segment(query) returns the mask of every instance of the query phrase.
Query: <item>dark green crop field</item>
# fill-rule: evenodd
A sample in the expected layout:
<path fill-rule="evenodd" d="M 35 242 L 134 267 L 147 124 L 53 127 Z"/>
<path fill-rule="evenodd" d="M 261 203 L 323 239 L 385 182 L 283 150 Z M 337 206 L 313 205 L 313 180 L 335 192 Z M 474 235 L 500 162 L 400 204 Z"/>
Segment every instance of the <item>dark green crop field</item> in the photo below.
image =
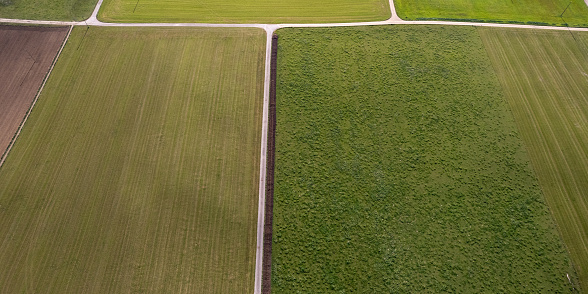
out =
<path fill-rule="evenodd" d="M 264 65 L 265 33 L 257 29 L 114 28 L 76 27 L 73 32 L 21 134 L 0 171 L 0 293 L 253 293 L 254 277 Z"/>
<path fill-rule="evenodd" d="M 577 277 L 544 199 L 506 100 L 476 28 L 434 26 L 391 26 L 329 29 L 279 29 L 276 154 L 272 272 L 272 290 L 276 293 L 415 293 L 430 292 L 545 293 L 572 292 L 577 285 Z"/>
<path fill-rule="evenodd" d="M 577 269 L 583 290 L 588 289 L 588 48 L 588 34 L 576 32 L 565 32 L 501 29 L 480 29 L 481 35 L 512 109 L 543 191 Z"/>
<path fill-rule="evenodd" d="M 0 18 L 26 19 L 43 20 L 80 21 L 87 19 L 91 14 L 98 0 L 0 0 Z"/>
<path fill-rule="evenodd" d="M 573 26 L 588 27 L 588 7 L 584 0 L 465 0 L 429 0 L 425 1 L 415 0 L 395 0 L 395 7 L 400 18 L 408 20 L 429 19 L 445 19 L 478 21 L 527 23 L 531 24 Z"/>

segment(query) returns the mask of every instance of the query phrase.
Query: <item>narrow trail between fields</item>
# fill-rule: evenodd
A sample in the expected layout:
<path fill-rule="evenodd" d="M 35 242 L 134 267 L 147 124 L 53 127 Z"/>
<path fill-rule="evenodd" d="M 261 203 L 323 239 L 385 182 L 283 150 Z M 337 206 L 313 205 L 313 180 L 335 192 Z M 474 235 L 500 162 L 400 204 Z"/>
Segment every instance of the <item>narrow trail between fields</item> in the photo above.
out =
<path fill-rule="evenodd" d="M 547 30 L 588 31 L 588 28 L 559 27 L 512 24 L 445 21 L 408 21 L 400 19 L 396 12 L 393 0 L 389 0 L 391 16 L 388 20 L 368 22 L 334 23 L 303 23 L 281 24 L 227 24 L 205 23 L 105 23 L 97 19 L 97 15 L 104 0 L 99 0 L 92 14 L 87 20 L 79 22 L 53 21 L 10 19 L 0 18 L 0 23 L 40 25 L 94 26 L 123 27 L 199 27 L 222 28 L 260 28 L 266 32 L 266 45 L 264 91 L 263 116 L 261 144 L 260 171 L 258 210 L 257 237 L 254 294 L 261 294 L 262 278 L 263 249 L 265 198 L 267 151 L 269 96 L 270 80 L 271 42 L 273 33 L 280 28 L 345 27 L 391 25 L 440 25 L 463 26 L 480 26 L 504 28 L 538 29 Z M 588 5 L 588 0 L 583 1 Z"/>
<path fill-rule="evenodd" d="M 271 67 L 271 53 L 272 37 L 276 27 L 274 26 L 269 26 L 265 28 L 266 34 L 266 48 L 265 65 L 264 88 L 264 96 L 262 126 L 261 146 L 260 169 L 259 195 L 258 206 L 257 240 L 254 291 L 255 294 L 260 294 L 262 289 L 263 241 L 264 234 L 265 214 L 266 196 L 265 198 L 266 185 L 267 148 L 269 112 L 270 83 L 271 75 L 270 71 Z"/>
<path fill-rule="evenodd" d="M 20 134 L 24 125 L 29 117 L 31 112 L 35 105 L 57 61 L 71 33 L 73 26 L 70 26 L 68 31 L 65 37 L 62 41 L 58 51 L 45 75 L 39 88 L 35 95 L 31 104 L 24 116 L 24 117 L 12 139 L 8 145 L 5 150 L 0 150 L 0 168 L 4 163 L 8 154 L 12 148 L 16 140 Z"/>

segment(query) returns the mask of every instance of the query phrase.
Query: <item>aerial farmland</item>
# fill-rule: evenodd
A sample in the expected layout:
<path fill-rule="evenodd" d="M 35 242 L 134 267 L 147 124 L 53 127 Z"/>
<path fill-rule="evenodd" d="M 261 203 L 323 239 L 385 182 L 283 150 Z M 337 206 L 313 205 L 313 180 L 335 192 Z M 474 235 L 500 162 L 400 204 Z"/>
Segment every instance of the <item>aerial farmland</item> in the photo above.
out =
<path fill-rule="evenodd" d="M 9 268 L 0 278 L 1 292 L 115 293 L 136 291 L 143 292 L 252 292 L 255 260 L 255 237 L 263 72 L 263 31 L 254 29 L 94 28 L 75 27 L 47 85 L 17 142 L 3 166 L 0 183 L 1 235 L 11 241 L 1 243 L 0 263 Z"/>
<path fill-rule="evenodd" d="M 415 1 L 411 0 L 309 1 L 176 1 L 128 0 L 78 1 L 0 0 L 0 105 L 0 265 L 0 293 L 402 293 L 588 293 L 588 4 L 584 1 Z"/>
<path fill-rule="evenodd" d="M 514 114 L 538 178 L 554 217 L 559 225 L 560 231 L 574 262 L 582 269 L 588 268 L 588 221 L 586 217 L 588 182 L 588 132 L 588 56 L 582 44 L 588 44 L 588 34 L 571 34 L 567 32 L 536 32 L 521 30 L 497 30 L 483 29 L 480 34 L 485 43 L 508 101 Z M 586 281 L 588 273 L 583 270 L 578 272 L 582 281 Z"/>
<path fill-rule="evenodd" d="M 185 0 L 178 1 L 144 0 L 140 1 L 130 0 L 106 0 L 99 15 L 100 19 L 116 22 L 209 22 L 232 23 L 299 23 L 367 21 L 384 20 L 390 17 L 390 9 L 387 0 L 355 0 L 299 1 L 273 0 L 251 1 L 234 0 L 230 1 L 209 0 L 196 2 Z"/>
<path fill-rule="evenodd" d="M 414 20 L 428 20 L 435 19 L 488 22 L 519 23 L 566 26 L 588 26 L 588 4 L 583 0 L 557 0 L 553 1 L 535 0 L 522 0 L 512 1 L 490 0 L 436 0 L 428 1 L 406 0 L 395 0 L 400 18 Z"/>
<path fill-rule="evenodd" d="M 425 291 L 466 293 L 479 291 L 516 293 L 525 291 L 554 293 L 573 290 L 565 275 L 573 273 L 573 268 L 555 228 L 537 182 L 491 63 L 476 29 L 465 27 L 394 26 L 376 28 L 288 29 L 279 32 L 276 152 L 276 192 L 274 203 L 273 289 L 282 294 L 294 290 L 305 293 L 348 292 L 360 288 L 372 293 L 416 293 Z"/>
<path fill-rule="evenodd" d="M 96 4 L 98 0 L 82 0 L 78 1 L 64 0 L 45 1 L 31 0 L 0 0 L 0 18 L 21 19 L 44 20 L 78 21 L 86 20 L 91 14 Z"/>

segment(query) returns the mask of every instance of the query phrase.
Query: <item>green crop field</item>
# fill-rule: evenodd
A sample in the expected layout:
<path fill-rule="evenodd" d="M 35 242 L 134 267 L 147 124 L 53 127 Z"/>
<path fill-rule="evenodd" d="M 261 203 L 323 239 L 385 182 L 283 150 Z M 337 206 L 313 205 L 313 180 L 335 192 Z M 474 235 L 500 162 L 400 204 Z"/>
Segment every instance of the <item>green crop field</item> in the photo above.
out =
<path fill-rule="evenodd" d="M 481 35 L 512 109 L 543 191 L 576 266 L 583 290 L 588 288 L 588 189 L 588 46 L 588 34 L 582 33 L 518 30 L 480 29 Z"/>
<path fill-rule="evenodd" d="M 257 29 L 100 28 L 76 26 L 40 98 L 0 173 L 0 290 L 7 293 L 252 293 L 254 282 L 260 146 L 263 92 L 265 33 Z"/>
<path fill-rule="evenodd" d="M 430 0 L 426 1 L 412 0 L 395 0 L 395 7 L 399 16 L 403 19 L 411 20 L 428 19 L 443 19 L 466 20 L 500 22 L 507 22 L 548 24 L 576 26 L 588 27 L 588 7 L 584 0 L 473 0 Z M 563 19 L 559 17 L 563 12 Z"/>
<path fill-rule="evenodd" d="M 490 293 L 547 293 L 570 292 L 577 286 L 577 277 L 544 199 L 508 106 L 476 28 L 435 26 L 391 26 L 377 27 L 279 30 L 276 153 L 272 274 L 273 293 L 417 293 L 428 292 L 461 293 L 485 292 Z"/>
<path fill-rule="evenodd" d="M 43 20 L 79 21 L 86 19 L 90 16 L 98 0 L 11 0 L 0 0 L 0 18 L 26 19 Z"/>
<path fill-rule="evenodd" d="M 210 0 L 197 1 L 183 0 L 105 0 L 98 17 L 103 21 L 126 22 L 197 22 L 230 23 L 311 23 L 365 21 L 384 20 L 390 18 L 390 9 L 388 0 L 333 0 L 317 1 L 307 0 L 299 1 L 275 0 L 232 0 L 228 1 Z"/>

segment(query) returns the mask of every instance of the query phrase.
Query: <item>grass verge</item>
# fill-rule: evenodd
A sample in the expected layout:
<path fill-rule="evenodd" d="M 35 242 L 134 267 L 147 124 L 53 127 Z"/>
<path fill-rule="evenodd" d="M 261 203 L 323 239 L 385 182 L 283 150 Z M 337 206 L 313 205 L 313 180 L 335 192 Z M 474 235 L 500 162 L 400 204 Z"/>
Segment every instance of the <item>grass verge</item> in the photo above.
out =
<path fill-rule="evenodd" d="M 255 258 L 258 193 L 260 136 L 263 95 L 265 32 L 255 29 L 103 28 L 76 26 L 35 108 L 0 172 L 0 262 L 4 269 L 0 275 L 0 293 L 108 293 L 153 292 L 159 293 L 216 292 L 232 293 L 253 291 Z"/>
<path fill-rule="evenodd" d="M 279 30 L 276 154 L 272 264 L 272 292 L 280 293 L 364 292 L 368 293 L 471 292 L 568 292 L 573 289 L 566 276 L 576 279 L 574 270 L 547 207 L 500 86 L 476 29 L 464 27 L 424 26 L 377 27 Z"/>

